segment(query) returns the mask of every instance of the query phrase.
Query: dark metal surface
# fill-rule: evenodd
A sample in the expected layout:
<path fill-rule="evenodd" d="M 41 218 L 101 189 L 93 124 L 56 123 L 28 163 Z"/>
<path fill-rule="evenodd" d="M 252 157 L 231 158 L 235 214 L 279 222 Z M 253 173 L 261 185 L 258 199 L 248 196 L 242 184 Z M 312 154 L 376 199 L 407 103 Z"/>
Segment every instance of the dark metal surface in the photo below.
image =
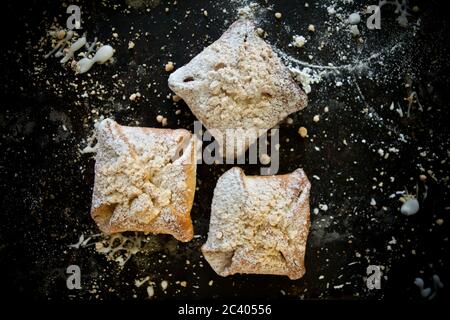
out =
<path fill-rule="evenodd" d="M 160 127 L 155 117 L 160 113 L 168 118 L 168 127 L 193 129 L 194 117 L 183 101 L 175 104 L 170 100 L 164 63 L 173 61 L 182 66 L 221 35 L 236 18 L 239 2 L 221 1 L 180 1 L 176 4 L 163 1 L 154 7 L 128 8 L 121 2 L 116 8 L 109 1 L 88 1 L 82 4 L 83 31 L 116 49 L 114 64 L 94 67 L 88 75 L 75 76 L 72 71 L 60 66 L 58 60 L 42 58 L 50 49 L 47 32 L 55 20 L 63 26 L 66 18 L 65 5 L 57 1 L 46 4 L 37 1 L 31 6 L 9 3 L 7 13 L 15 19 L 2 28 L 8 31 L 1 56 L 1 104 L 0 125 L 2 154 L 0 159 L 1 195 L 0 267 L 10 295 L 46 299 L 147 299 L 146 285 L 137 288 L 133 281 L 149 276 L 155 284 L 155 299 L 223 297 L 378 299 L 422 299 L 413 279 L 421 276 L 428 286 L 432 286 L 432 275 L 438 274 L 445 286 L 435 299 L 448 299 L 449 272 L 449 187 L 445 178 L 449 173 L 449 115 L 448 106 L 449 78 L 448 25 L 444 12 L 435 1 L 419 5 L 421 10 L 411 19 L 420 26 L 403 28 L 396 24 L 394 10 L 383 8 L 383 29 L 375 31 L 364 30 L 365 45 L 358 49 L 349 35 L 319 36 L 326 33 L 330 18 L 320 2 L 309 1 L 310 7 L 306 10 L 303 1 L 277 1 L 258 23 L 268 33 L 267 42 L 302 61 L 309 61 L 308 54 L 315 55 L 311 63 L 339 65 L 341 55 L 364 59 L 380 51 L 381 57 L 369 62 L 368 70 L 331 73 L 312 88 L 307 109 L 292 116 L 293 124 L 280 124 L 280 174 L 303 167 L 311 181 L 311 210 L 325 203 L 329 210 L 311 213 L 312 224 L 306 254 L 306 276 L 294 282 L 286 277 L 243 275 L 222 278 L 215 274 L 201 255 L 200 247 L 206 240 L 213 189 L 219 176 L 231 165 L 198 165 L 195 203 L 191 213 L 197 238 L 188 243 L 179 243 L 169 236 L 150 237 L 146 249 L 132 257 L 122 268 L 95 251 L 93 246 L 76 249 L 67 246 L 77 242 L 82 233 L 86 236 L 99 233 L 89 215 L 93 178 L 93 156 L 79 152 L 99 115 L 112 116 L 121 124 Z M 389 196 L 399 190 L 414 192 L 418 185 L 421 210 L 410 218 L 400 214 L 401 202 Z M 381 290 L 369 290 L 364 282 L 368 265 L 384 266 Z M 417 92 L 423 111 L 414 103 L 409 118 L 389 109 L 392 102 L 406 110 L 408 91 L 407 82 Z M 66 289 L 66 267 L 73 263 L 82 269 L 82 290 Z M 287 45 L 295 34 L 306 34 L 309 23 L 316 25 L 316 36 L 309 36 L 306 50 L 295 50 Z M 378 154 L 378 148 L 387 151 L 391 146 L 399 150 L 385 159 Z M 308 127 L 309 139 L 301 139 L 296 131 L 301 126 Z M 247 174 L 259 174 L 258 166 L 242 166 Z M 144 97 L 136 102 L 129 101 L 129 95 L 139 91 Z M 281 23 L 272 17 L 275 10 L 284 13 Z M 360 10 L 361 4 L 348 4 L 345 10 Z M 170 284 L 164 293 L 159 285 L 163 279 Z M 129 39 L 137 43 L 133 51 L 127 48 Z M 427 175 L 426 183 L 418 180 L 421 173 Z M 318 113 L 322 119 L 316 123 L 311 119 Z M 323 50 L 316 50 L 322 40 L 326 42 Z M 405 44 L 398 50 L 391 50 L 399 42 Z M 334 85 L 338 79 L 344 81 L 341 87 Z M 186 288 L 176 281 L 186 281 Z"/>

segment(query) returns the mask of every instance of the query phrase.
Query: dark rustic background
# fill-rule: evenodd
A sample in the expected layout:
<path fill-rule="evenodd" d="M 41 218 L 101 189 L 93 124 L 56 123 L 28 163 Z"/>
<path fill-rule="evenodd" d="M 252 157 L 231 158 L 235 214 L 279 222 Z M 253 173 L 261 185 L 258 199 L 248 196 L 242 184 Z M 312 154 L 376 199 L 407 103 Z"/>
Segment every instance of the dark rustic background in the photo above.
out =
<path fill-rule="evenodd" d="M 139 6 L 139 1 L 130 1 L 136 7 L 128 7 L 121 1 L 73 1 L 82 7 L 82 26 L 90 42 L 95 38 L 116 48 L 114 65 L 93 67 L 89 75 L 76 76 L 71 70 L 60 66 L 57 58 L 42 58 L 51 49 L 47 32 L 53 24 L 65 25 L 67 3 L 56 1 L 7 2 L 3 21 L 3 39 L 0 62 L 0 131 L 1 141 L 0 172 L 1 182 L 0 263 L 3 287 L 10 297 L 65 300 L 124 299 L 147 299 L 146 285 L 137 288 L 133 281 L 149 275 L 155 283 L 155 299 L 231 297 L 309 299 L 423 299 L 413 280 L 422 276 L 427 286 L 432 286 L 432 275 L 438 274 L 445 286 L 434 299 L 449 299 L 449 187 L 445 178 L 449 173 L 449 81 L 448 20 L 438 1 L 416 2 L 421 10 L 411 16 L 411 24 L 421 21 L 417 27 L 402 28 L 396 22 L 393 8 L 382 8 L 382 30 L 370 31 L 360 24 L 366 43 L 359 52 L 348 32 L 330 36 L 323 51 L 317 50 L 330 18 L 321 1 L 309 1 L 310 7 L 306 10 L 303 1 L 276 1 L 257 23 L 268 32 L 267 42 L 304 62 L 313 54 L 312 64 L 327 65 L 330 61 L 339 66 L 338 57 L 344 53 L 354 62 L 380 51 L 380 58 L 370 62 L 368 70 L 327 74 L 321 83 L 313 85 L 307 109 L 292 116 L 293 122 L 280 124 L 281 145 L 280 174 L 302 167 L 312 182 L 311 209 L 327 203 L 328 210 L 311 215 L 312 224 L 306 255 L 307 274 L 300 280 L 290 281 L 287 277 L 243 275 L 221 278 L 214 273 L 199 252 L 207 234 L 212 194 L 217 179 L 230 165 L 198 166 L 196 195 L 192 215 L 197 238 L 188 243 L 180 243 L 167 236 L 148 237 L 150 244 L 143 252 L 132 257 L 122 269 L 90 247 L 73 249 L 67 246 L 77 242 L 81 234 L 88 236 L 99 232 L 89 215 L 93 178 L 93 156 L 79 153 L 99 116 L 112 116 L 121 124 L 161 127 L 155 118 L 159 113 L 168 118 L 168 127 L 193 129 L 194 116 L 183 102 L 175 104 L 168 98 L 167 74 L 162 66 L 169 60 L 181 66 L 220 36 L 237 17 L 238 1 L 167 1 Z M 418 185 L 421 210 L 411 218 L 400 214 L 398 197 L 388 198 L 393 192 L 405 190 L 414 193 Z M 423 111 L 414 103 L 409 117 L 401 117 L 389 108 L 392 102 L 406 110 L 406 82 L 417 92 Z M 371 264 L 384 266 L 381 290 L 368 290 L 365 284 L 366 268 Z M 65 269 L 71 264 L 80 265 L 82 272 L 82 290 L 67 290 Z M 294 33 L 308 35 L 308 42 L 303 51 L 287 47 Z M 377 149 L 399 148 L 386 159 L 380 158 Z M 296 132 L 301 125 L 308 128 L 310 139 L 301 139 Z M 419 181 L 420 166 L 432 172 L 425 183 Z M 138 91 L 144 96 L 138 102 L 129 102 L 128 96 Z M 243 166 L 247 174 L 258 174 L 258 166 Z M 359 3 L 345 5 L 346 10 L 360 10 L 363 6 Z M 316 35 L 309 35 L 306 28 L 312 22 L 316 27 Z M 275 11 L 284 13 L 281 23 L 272 17 Z M 158 284 L 167 279 L 169 286 L 165 293 Z M 133 51 L 127 48 L 129 39 L 137 43 Z M 311 118 L 320 113 L 321 121 L 315 124 Z M 185 288 L 175 281 L 187 281 Z M 390 49 L 402 42 L 400 50 Z M 344 82 L 340 88 L 334 84 L 339 80 Z M 406 142 L 399 141 L 400 134 L 406 137 Z M 265 8 L 266 1 L 258 1 Z"/>

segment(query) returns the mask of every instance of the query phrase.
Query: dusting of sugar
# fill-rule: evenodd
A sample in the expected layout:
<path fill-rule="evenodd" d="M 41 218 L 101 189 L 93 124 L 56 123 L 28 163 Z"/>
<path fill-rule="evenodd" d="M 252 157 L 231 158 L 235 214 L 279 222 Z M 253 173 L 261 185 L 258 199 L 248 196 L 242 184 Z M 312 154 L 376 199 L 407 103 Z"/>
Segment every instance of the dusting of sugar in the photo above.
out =
<path fill-rule="evenodd" d="M 171 130 L 130 127 L 120 126 L 111 119 L 107 119 L 100 122 L 97 128 L 98 148 L 95 167 L 95 179 L 92 203 L 92 214 L 102 231 L 108 233 L 128 231 L 141 231 L 159 233 L 168 233 L 184 241 L 192 237 L 192 226 L 189 215 L 195 186 L 195 169 L 193 141 L 190 133 L 185 130 Z M 183 151 L 182 155 L 177 158 L 179 151 Z"/>
<path fill-rule="evenodd" d="M 214 193 L 208 239 L 202 250 L 207 260 L 218 274 L 225 276 L 236 273 L 254 273 L 287 275 L 293 279 L 301 277 L 305 272 L 303 262 L 309 225 L 309 183 L 301 168 L 288 175 L 266 177 L 254 176 L 245 176 L 240 168 L 234 167 L 219 178 Z"/>

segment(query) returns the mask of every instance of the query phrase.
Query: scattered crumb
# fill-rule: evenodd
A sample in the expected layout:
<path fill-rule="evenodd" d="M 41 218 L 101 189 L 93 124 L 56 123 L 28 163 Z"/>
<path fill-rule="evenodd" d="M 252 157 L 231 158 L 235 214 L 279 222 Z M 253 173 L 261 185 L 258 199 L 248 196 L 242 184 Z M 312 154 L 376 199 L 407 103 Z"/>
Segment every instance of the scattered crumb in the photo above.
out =
<path fill-rule="evenodd" d="M 140 280 L 137 280 L 136 278 L 135 282 L 135 286 L 137 287 L 141 287 L 142 285 L 150 280 L 150 277 L 148 276 Z M 97 243 L 96 244 L 97 246 Z"/>
<path fill-rule="evenodd" d="M 137 93 L 134 93 L 130 95 L 129 100 L 131 101 L 135 101 L 141 97 L 141 95 L 138 91 Z"/>
<path fill-rule="evenodd" d="M 174 66 L 173 62 L 169 61 L 165 66 L 165 70 L 166 72 L 170 72 L 174 70 Z"/>
<path fill-rule="evenodd" d="M 261 37 L 263 37 L 265 32 L 264 31 L 262 28 L 258 27 L 256 30 L 258 35 Z"/>
<path fill-rule="evenodd" d="M 66 31 L 64 30 L 59 30 L 58 32 L 57 30 L 56 37 L 59 40 L 65 39 L 64 38 L 66 35 Z"/>
<path fill-rule="evenodd" d="M 350 27 L 350 31 L 353 37 L 358 37 L 360 34 L 360 32 L 357 26 L 358 25 L 351 25 Z"/>
<path fill-rule="evenodd" d="M 293 37 L 293 42 L 291 44 L 296 47 L 300 48 L 304 46 L 307 41 L 303 36 L 295 35 Z"/>
<path fill-rule="evenodd" d="M 271 162 L 271 158 L 267 153 L 266 155 L 265 153 L 260 155 L 260 160 L 261 164 L 266 165 L 270 163 Z"/>
<path fill-rule="evenodd" d="M 275 16 L 277 19 L 281 19 L 282 18 L 282 14 L 280 12 L 276 12 L 275 15 Z"/>
<path fill-rule="evenodd" d="M 301 126 L 298 130 L 299 135 L 303 138 L 305 138 L 306 137 L 308 132 L 307 133 L 307 128 L 306 128 L 302 126 L 302 128 Z"/>
<path fill-rule="evenodd" d="M 153 285 L 152 287 L 151 285 L 147 287 L 147 292 L 149 298 L 150 296 L 150 298 L 154 296 L 154 290 Z"/>
<path fill-rule="evenodd" d="M 315 115 L 313 118 L 313 121 L 317 123 L 318 122 L 320 121 L 320 116 L 319 115 Z"/>

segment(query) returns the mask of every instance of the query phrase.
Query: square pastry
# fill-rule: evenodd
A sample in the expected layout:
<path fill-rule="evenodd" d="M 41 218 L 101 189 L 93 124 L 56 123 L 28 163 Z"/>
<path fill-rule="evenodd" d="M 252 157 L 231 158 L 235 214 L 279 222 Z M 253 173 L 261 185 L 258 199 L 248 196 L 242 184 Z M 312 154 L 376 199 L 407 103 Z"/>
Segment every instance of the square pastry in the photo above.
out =
<path fill-rule="evenodd" d="M 194 139 L 189 131 L 182 129 L 164 129 L 121 126 L 111 119 L 107 119 L 98 124 L 97 131 L 97 150 L 95 168 L 95 179 L 92 202 L 91 215 L 103 232 L 107 234 L 128 231 L 142 231 L 148 233 L 159 233 L 170 234 L 180 241 L 190 241 L 193 237 L 193 229 L 190 213 L 195 192 L 196 170 Z"/>
<path fill-rule="evenodd" d="M 248 147 L 257 140 L 258 136 L 276 125 L 290 114 L 304 108 L 307 103 L 307 97 L 290 75 L 289 71 L 269 45 L 257 35 L 254 24 L 250 20 L 242 19 L 232 24 L 228 30 L 216 41 L 201 52 L 188 63 L 171 74 L 168 81 L 170 88 L 185 101 L 194 114 L 211 133 L 227 156 L 238 157 L 245 153 Z M 237 132 L 232 129 L 242 129 Z"/>
<path fill-rule="evenodd" d="M 298 169 L 289 174 L 272 176 L 246 176 L 240 168 L 234 167 L 223 174 L 219 179 L 216 186 L 212 203 L 210 224 L 207 242 L 203 245 L 202 250 L 204 256 L 216 273 L 222 276 L 226 276 L 238 273 L 285 275 L 292 279 L 297 279 L 303 276 L 305 272 L 304 262 L 305 250 L 310 223 L 309 216 L 309 199 L 310 183 L 302 169 Z"/>

